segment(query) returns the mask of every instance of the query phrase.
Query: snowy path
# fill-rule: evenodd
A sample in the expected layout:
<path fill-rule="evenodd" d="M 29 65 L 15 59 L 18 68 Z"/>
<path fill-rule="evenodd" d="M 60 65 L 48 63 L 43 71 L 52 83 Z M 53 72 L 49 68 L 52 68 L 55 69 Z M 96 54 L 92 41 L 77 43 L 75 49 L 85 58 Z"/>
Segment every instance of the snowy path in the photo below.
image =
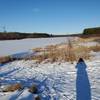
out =
<path fill-rule="evenodd" d="M 99 88 L 100 82 L 100 73 L 99 75 L 100 69 L 100 61 L 98 60 L 86 61 L 85 63 L 87 67 L 86 70 L 84 70 L 78 71 L 80 70 L 75 68 L 75 65 L 76 67 L 77 63 L 72 64 L 65 62 L 67 63 L 62 62 L 62 63 L 57 62 L 55 63 L 49 63 L 43 64 L 45 63 L 38 64 L 33 61 L 27 61 L 21 60 L 23 61 L 15 61 L 11 63 L 9 63 L 3 66 L 1 66 L 0 71 L 0 75 L 1 81 L 0 79 L 1 84 L 5 84 L 18 83 L 22 83 L 24 86 L 25 87 L 23 91 L 19 91 L 11 92 L 6 93 L 0 92 L 0 100 L 33 100 L 33 99 L 35 95 L 32 94 L 28 92 L 28 87 L 34 83 L 37 84 L 38 88 L 39 89 L 38 94 L 42 99 L 43 100 L 77 100 L 75 99 L 79 100 L 78 97 L 78 87 L 79 89 L 79 90 L 86 94 L 86 90 L 90 92 L 91 93 L 87 96 L 91 96 L 92 99 L 90 100 L 100 100 L 100 86 Z M 84 81 L 82 84 L 82 80 L 79 79 L 81 76 L 85 82 L 85 83 L 89 81 L 89 83 L 87 83 L 88 89 L 84 89 L 84 91 L 82 91 L 82 90 L 84 86 Z M 85 76 L 85 81 L 84 79 Z M 87 76 L 87 81 L 86 79 Z M 79 85 L 80 83 L 80 87 Z M 89 85 L 90 83 L 90 87 Z M 81 100 L 83 100 L 82 98 Z M 78 77 L 78 80 L 77 78 Z"/>

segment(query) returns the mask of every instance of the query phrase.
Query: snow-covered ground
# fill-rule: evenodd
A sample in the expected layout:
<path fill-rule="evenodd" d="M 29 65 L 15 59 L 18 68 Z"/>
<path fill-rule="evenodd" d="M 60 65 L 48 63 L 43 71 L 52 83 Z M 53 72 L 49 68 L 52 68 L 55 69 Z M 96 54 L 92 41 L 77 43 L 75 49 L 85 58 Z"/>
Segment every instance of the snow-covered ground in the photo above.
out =
<path fill-rule="evenodd" d="M 35 95 L 39 95 L 41 98 L 41 100 L 100 100 L 100 58 L 100 52 L 96 53 L 92 52 L 90 53 L 94 56 L 92 60 L 76 63 L 75 61 L 74 64 L 70 64 L 69 62 L 64 62 L 46 63 L 41 63 L 39 64 L 34 61 L 30 60 L 26 61 L 24 60 L 11 62 L 11 63 L 6 64 L 0 68 L 0 79 L 1 87 L 0 91 L 2 90 L 2 85 L 10 84 L 15 83 L 21 83 L 25 87 L 24 90 L 20 91 L 10 92 L 0 92 L 0 96 L 0 100 L 34 100 Z M 38 85 L 38 93 L 34 95 L 29 92 L 28 91 L 28 86 L 31 86 L 33 83 Z"/>
<path fill-rule="evenodd" d="M 84 43 L 83 41 L 83 43 L 79 43 L 79 45 L 85 46 L 90 47 L 88 46 L 93 46 L 100 45 L 100 43 L 96 42 L 92 41 L 94 42 L 88 42 Z"/>
<path fill-rule="evenodd" d="M 38 63 L 34 60 L 22 60 L 10 62 L 2 65 L 1 63 L 0 68 L 0 100 L 35 100 L 35 97 L 38 96 L 43 100 L 100 100 L 100 86 L 99 88 L 100 82 L 100 52 L 95 52 L 91 51 L 90 54 L 92 58 L 89 60 L 84 61 L 84 59 L 82 59 L 78 62 L 74 62 L 72 65 L 70 62 L 58 61 L 60 62 L 52 62 L 54 63 L 49 62 L 45 63 L 45 61 L 40 63 Z M 70 39 L 65 37 L 66 38 L 48 38 L 42 39 L 44 38 L 38 39 L 30 39 L 18 40 L 0 41 L 0 56 L 10 55 L 13 54 L 12 56 L 16 58 L 21 57 L 23 58 L 27 56 L 37 55 L 37 53 L 36 53 L 29 49 L 31 49 L 37 47 L 43 47 L 48 45 L 64 43 L 68 41 Z M 4 92 L 3 90 L 8 86 L 16 83 L 20 83 L 23 87 L 23 89 L 14 91 L 15 92 Z M 30 87 L 34 84 L 36 85 L 38 89 L 37 93 L 33 94 L 29 92 L 29 87 Z M 79 42 L 79 45 L 89 46 L 100 45 L 96 42 L 91 42 L 83 43 Z M 60 45 L 60 47 L 61 47 L 65 45 Z"/>
<path fill-rule="evenodd" d="M 15 40 L 10 40 L 0 41 L 0 56 L 5 56 L 14 54 L 22 52 L 26 52 L 30 50 L 31 49 L 38 47 L 43 47 L 49 45 L 53 45 L 63 43 L 68 41 L 69 37 L 59 37 L 55 38 L 43 38 L 29 39 Z"/>

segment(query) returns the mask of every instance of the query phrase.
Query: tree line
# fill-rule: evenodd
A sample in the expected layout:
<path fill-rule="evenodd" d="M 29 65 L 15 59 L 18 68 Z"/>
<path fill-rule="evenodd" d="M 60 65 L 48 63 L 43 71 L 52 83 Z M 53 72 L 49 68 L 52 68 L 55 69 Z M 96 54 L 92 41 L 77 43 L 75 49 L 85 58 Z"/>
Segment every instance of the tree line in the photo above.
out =
<path fill-rule="evenodd" d="M 18 39 L 31 38 L 42 38 L 43 36 L 43 38 L 52 36 L 46 33 L 27 33 L 13 32 L 0 32 L 0 40 L 13 40 Z"/>

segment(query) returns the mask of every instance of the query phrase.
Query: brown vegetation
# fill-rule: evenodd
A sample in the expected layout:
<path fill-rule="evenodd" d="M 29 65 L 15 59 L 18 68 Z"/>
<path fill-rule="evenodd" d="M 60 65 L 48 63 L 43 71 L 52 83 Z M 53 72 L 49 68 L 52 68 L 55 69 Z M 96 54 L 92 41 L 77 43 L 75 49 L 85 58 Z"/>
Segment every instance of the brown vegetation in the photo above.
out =
<path fill-rule="evenodd" d="M 11 60 L 10 56 L 6 56 L 4 57 L 0 57 L 0 63 L 3 63 L 11 61 Z"/>
<path fill-rule="evenodd" d="M 37 52 L 37 55 L 35 55 L 29 58 L 21 58 L 27 60 L 31 59 L 32 60 L 36 60 L 37 63 L 41 63 L 42 61 L 47 62 L 65 61 L 73 63 L 73 61 L 77 61 L 80 58 L 86 59 L 90 59 L 91 58 L 90 51 L 98 52 L 100 51 L 100 47 L 99 42 L 98 42 L 98 45 L 90 46 L 79 45 L 82 43 L 84 43 L 82 44 L 89 42 L 94 42 L 94 41 L 96 42 L 99 41 L 100 38 L 100 37 L 92 37 L 88 38 L 77 38 L 77 40 L 73 41 L 75 42 L 69 40 L 67 43 L 56 45 L 51 45 L 44 48 L 34 48 L 33 51 Z M 22 59 L 17 59 L 16 57 L 16 59 L 10 56 L 5 56 L 7 57 L 0 57 L 0 63 L 4 63 L 16 60 L 20 60 Z"/>
<path fill-rule="evenodd" d="M 0 64 L 4 64 L 15 60 L 21 60 L 23 58 L 15 58 L 11 56 L 3 56 L 5 57 L 0 57 Z"/>
<path fill-rule="evenodd" d="M 69 41 L 69 43 L 65 45 L 60 48 L 60 46 L 57 47 L 55 46 L 51 48 L 50 48 L 46 51 L 45 49 L 44 52 L 46 52 L 40 55 L 35 56 L 31 59 L 36 60 L 38 60 L 38 62 L 41 62 L 45 60 L 48 61 L 52 62 L 61 61 L 67 61 L 73 63 L 73 61 L 75 61 L 81 57 L 85 59 L 89 59 L 90 55 L 89 54 L 89 49 L 88 48 L 83 46 L 79 47 L 73 47 L 71 43 Z"/>
<path fill-rule="evenodd" d="M 3 91 L 4 92 L 13 92 L 13 91 L 22 89 L 22 85 L 19 83 L 15 83 L 17 84 L 13 84 L 6 87 Z"/>
<path fill-rule="evenodd" d="M 100 45 L 97 45 L 89 47 L 89 50 L 96 52 L 100 52 Z"/>
<path fill-rule="evenodd" d="M 36 94 L 38 90 L 36 85 L 33 84 L 29 89 L 29 92 Z"/>
<path fill-rule="evenodd" d="M 41 99 L 38 95 L 36 98 L 35 96 L 35 100 L 41 100 Z"/>

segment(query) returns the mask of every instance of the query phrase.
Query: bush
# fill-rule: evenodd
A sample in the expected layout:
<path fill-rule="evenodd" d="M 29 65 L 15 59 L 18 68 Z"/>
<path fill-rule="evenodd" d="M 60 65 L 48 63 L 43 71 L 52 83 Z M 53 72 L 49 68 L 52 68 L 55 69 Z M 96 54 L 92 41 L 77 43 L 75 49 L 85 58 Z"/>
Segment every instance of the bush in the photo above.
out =
<path fill-rule="evenodd" d="M 41 100 L 41 99 L 38 95 L 36 98 L 35 96 L 35 100 Z"/>
<path fill-rule="evenodd" d="M 37 86 L 33 84 L 29 89 L 29 92 L 36 94 L 38 91 Z"/>

